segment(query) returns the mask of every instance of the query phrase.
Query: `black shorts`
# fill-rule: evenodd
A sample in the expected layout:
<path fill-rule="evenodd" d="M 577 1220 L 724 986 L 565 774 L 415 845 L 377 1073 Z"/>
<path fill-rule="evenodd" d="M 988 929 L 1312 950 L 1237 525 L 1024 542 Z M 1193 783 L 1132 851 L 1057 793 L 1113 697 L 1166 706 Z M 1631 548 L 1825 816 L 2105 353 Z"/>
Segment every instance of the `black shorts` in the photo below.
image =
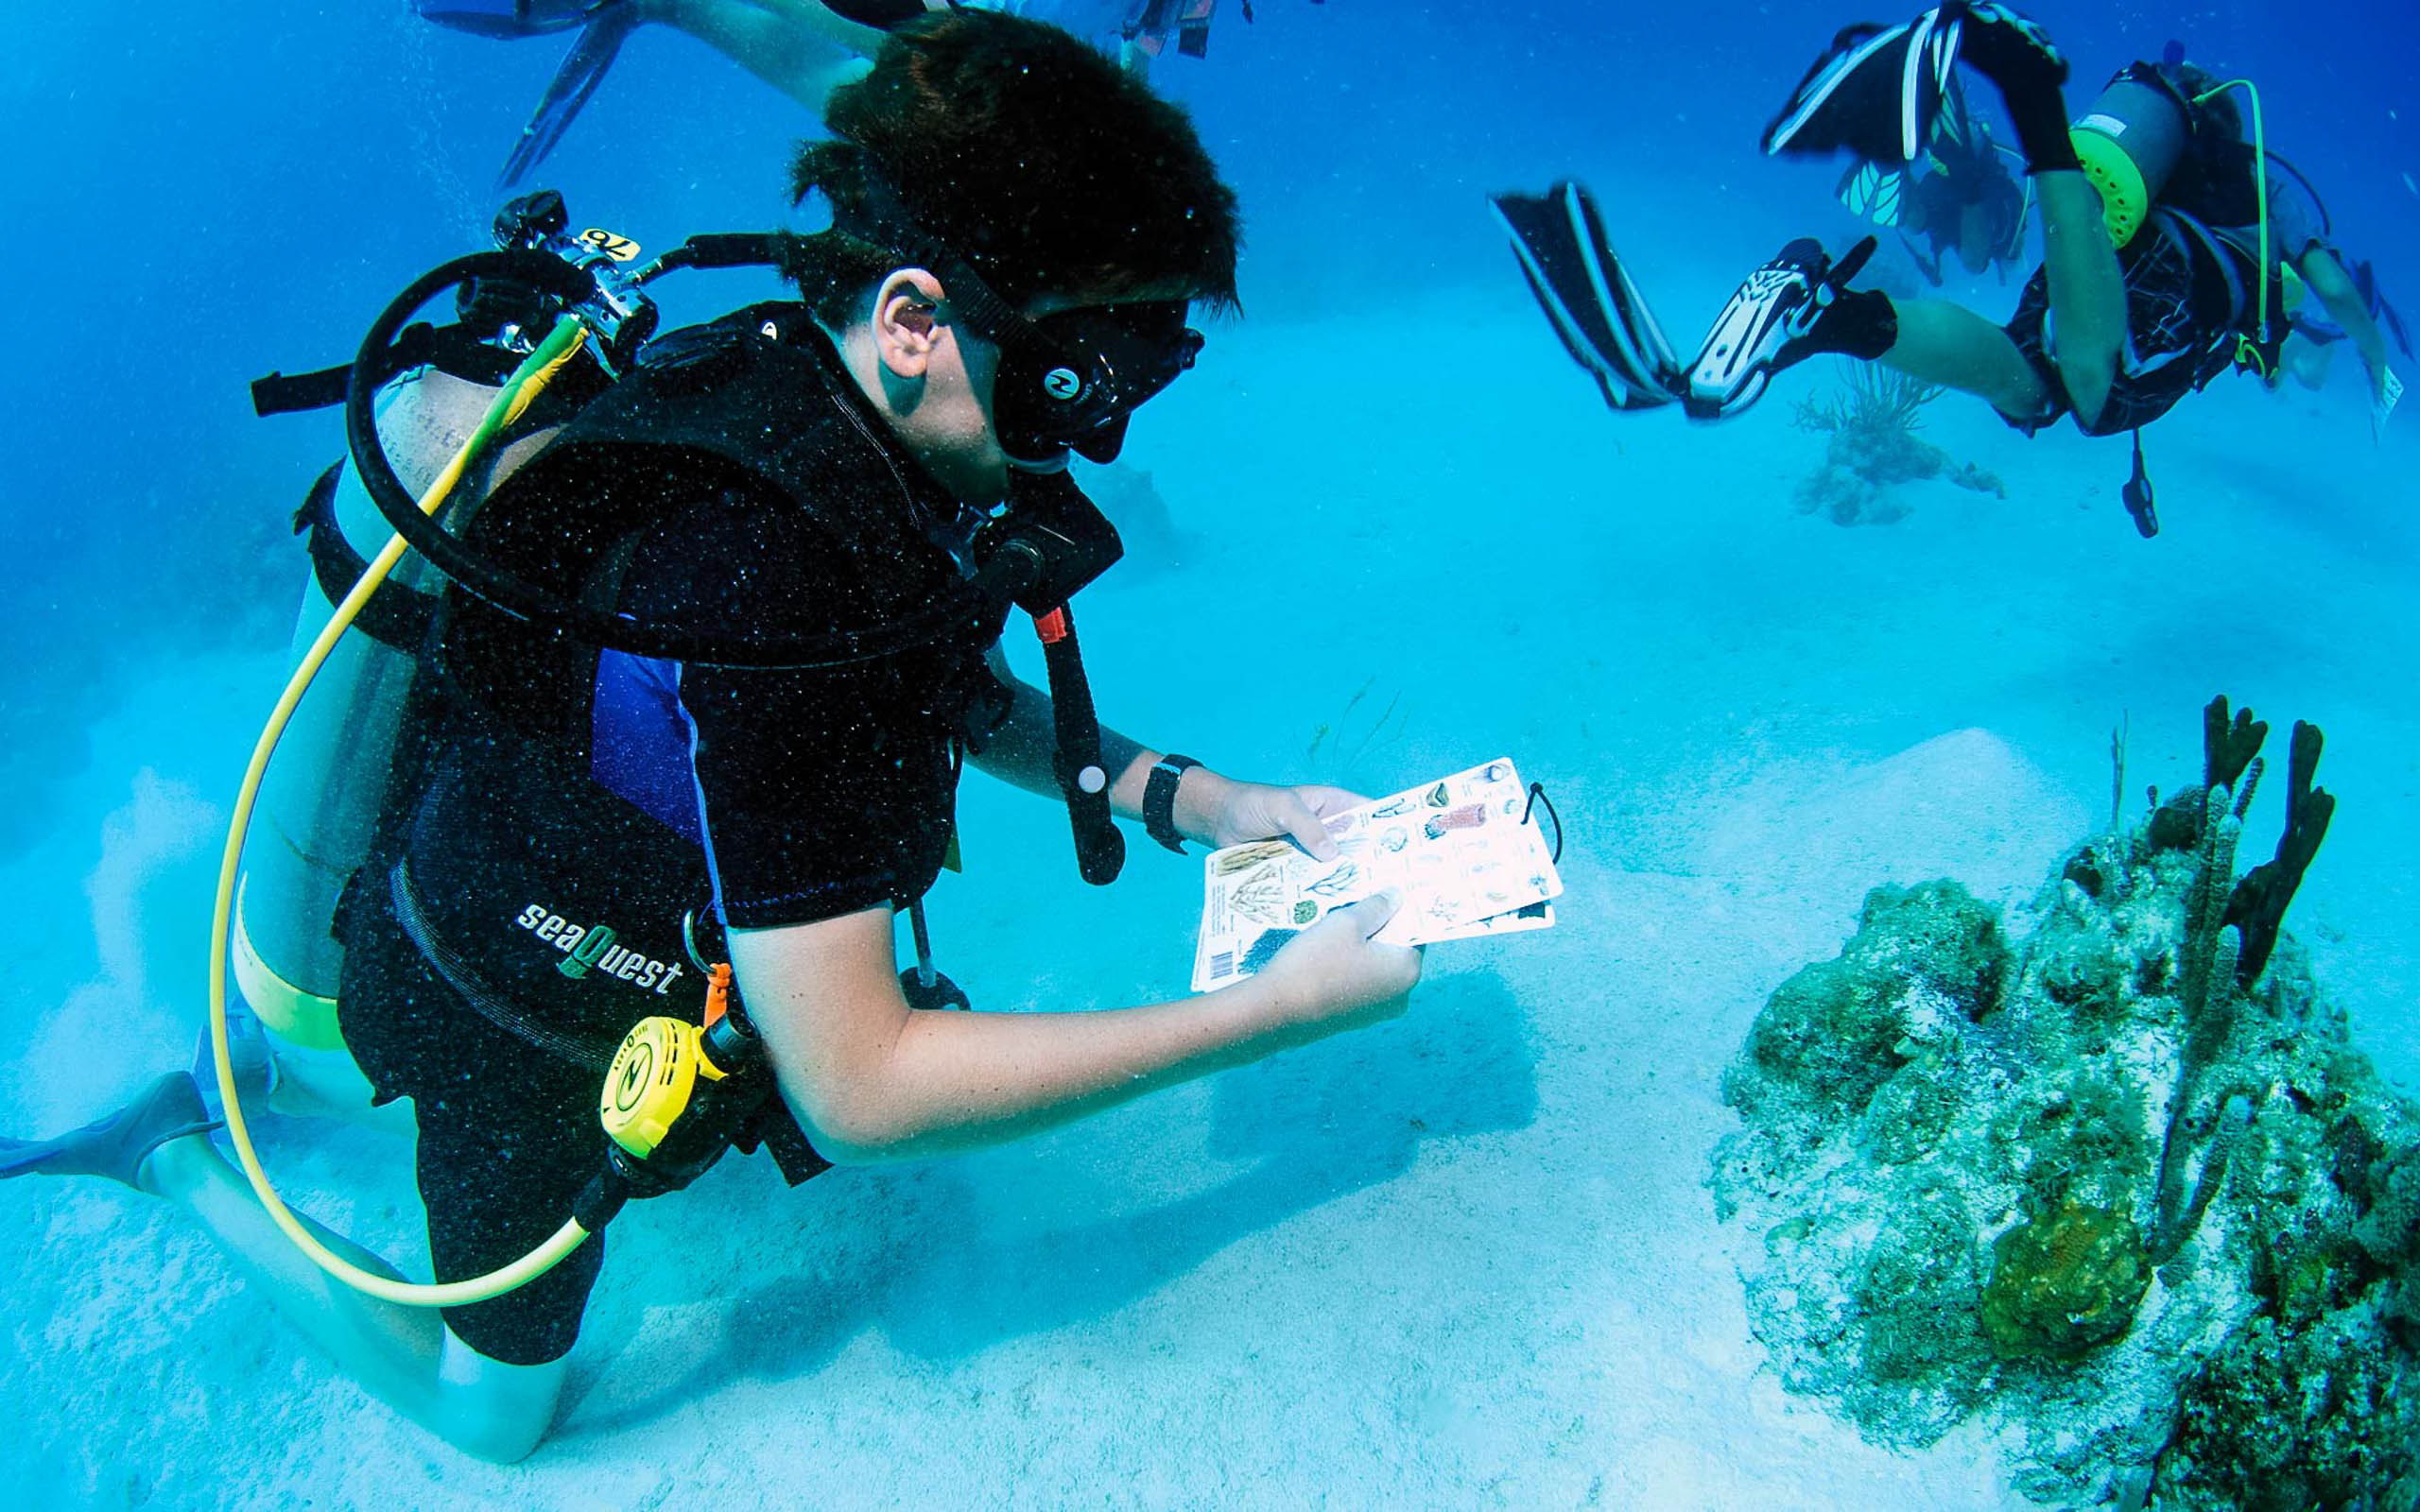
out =
<path fill-rule="evenodd" d="M 525 1255 L 555 1232 L 604 1160 L 605 1143 L 596 1108 L 604 1070 L 541 1050 L 476 1011 L 431 967 L 397 921 L 388 873 L 366 868 L 348 899 L 338 1015 L 344 1040 L 382 1102 L 412 1097 L 419 1129 L 417 1170 L 435 1274 L 442 1281 L 480 1276 Z M 606 1237 L 596 1233 L 539 1280 L 494 1299 L 442 1311 L 451 1331 L 482 1356 L 510 1365 L 538 1366 L 569 1353 L 602 1262 Z"/>
<path fill-rule="evenodd" d="M 2152 422 L 2226 367 L 2228 340 L 2236 321 L 2235 301 L 2227 286 L 2225 273 L 2189 245 L 2187 235 L 2154 221 L 2118 254 L 2127 302 L 2126 335 L 2107 404 L 2093 423 L 2077 417 L 2077 427 L 2088 436 L 2114 436 Z M 2047 349 L 2047 323 L 2049 305 L 2046 269 L 2037 268 L 2023 291 L 2017 310 L 2004 329 L 2041 381 L 2048 396 L 2040 414 L 2002 417 L 2029 436 L 2075 410 L 2056 364 Z"/>

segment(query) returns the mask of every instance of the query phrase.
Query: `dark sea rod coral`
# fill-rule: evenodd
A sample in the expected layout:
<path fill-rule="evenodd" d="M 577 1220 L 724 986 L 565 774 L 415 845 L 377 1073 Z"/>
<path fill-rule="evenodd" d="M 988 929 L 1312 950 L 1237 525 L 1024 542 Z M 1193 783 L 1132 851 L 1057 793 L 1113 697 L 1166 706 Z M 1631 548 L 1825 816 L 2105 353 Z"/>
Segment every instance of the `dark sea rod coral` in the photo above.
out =
<path fill-rule="evenodd" d="M 2003 1434 L 2021 1490 L 2049 1504 L 2195 1508 L 2420 1507 L 2420 1107 L 2384 1087 L 2321 995 L 2282 918 L 2333 814 L 2334 799 L 2314 784 L 2321 732 L 2298 724 L 2290 736 L 2285 830 L 2274 857 L 2238 877 L 2234 860 L 2268 730 L 2219 698 L 2206 711 L 2204 780 L 2130 826 L 2118 821 L 2074 850 L 2012 929 L 1954 881 L 1875 889 L 1839 958 L 1807 966 L 1772 993 L 1723 1082 L 1745 1125 L 1718 1145 L 1709 1180 L 1720 1217 L 1737 1226 L 1751 1324 L 1789 1389 L 1828 1400 L 1877 1441 L 1921 1447 L 1973 1418 Z"/>

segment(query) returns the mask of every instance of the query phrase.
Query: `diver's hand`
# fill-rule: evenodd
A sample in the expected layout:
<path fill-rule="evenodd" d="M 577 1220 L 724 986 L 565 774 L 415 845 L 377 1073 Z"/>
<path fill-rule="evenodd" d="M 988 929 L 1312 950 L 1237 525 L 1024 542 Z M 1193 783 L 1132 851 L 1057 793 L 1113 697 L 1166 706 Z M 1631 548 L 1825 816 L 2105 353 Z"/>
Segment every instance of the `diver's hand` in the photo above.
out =
<path fill-rule="evenodd" d="M 1198 767 L 1186 773 L 1180 785 L 1175 815 L 1179 829 L 1189 837 L 1218 847 L 1280 837 L 1291 838 L 1317 860 L 1332 861 L 1339 851 L 1325 825 L 1328 818 L 1367 800 L 1341 788 L 1322 785 L 1284 786 L 1236 782 Z"/>
<path fill-rule="evenodd" d="M 1363 1014 L 1375 1019 L 1399 1013 L 1422 969 L 1422 954 L 1418 949 L 1384 943 L 1373 938 L 1394 916 L 1402 901 L 1399 893 L 1391 889 L 1332 912 L 1285 945 L 1254 980 L 1273 996 L 1282 1022 L 1306 1027 Z"/>
<path fill-rule="evenodd" d="M 1996 0 L 1977 0 L 1964 9 L 1958 60 L 1966 62 L 2005 92 L 2062 88 L 2069 77 L 2069 63 L 2038 24 Z"/>
<path fill-rule="evenodd" d="M 2372 375 L 2370 413 L 2374 441 L 2382 441 L 2384 429 L 2391 415 L 2403 394 L 2403 384 L 2392 369 L 2381 365 Z"/>

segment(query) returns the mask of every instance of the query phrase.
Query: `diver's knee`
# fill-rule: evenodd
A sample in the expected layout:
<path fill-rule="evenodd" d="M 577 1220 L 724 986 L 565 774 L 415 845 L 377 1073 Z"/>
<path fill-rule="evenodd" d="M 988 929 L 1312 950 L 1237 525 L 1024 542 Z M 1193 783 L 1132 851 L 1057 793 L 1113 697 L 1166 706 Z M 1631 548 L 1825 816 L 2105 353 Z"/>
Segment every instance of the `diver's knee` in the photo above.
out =
<path fill-rule="evenodd" d="M 2021 366 L 1992 391 L 1982 396 L 1995 410 L 2012 422 L 2029 426 L 2041 423 L 2046 414 L 2055 414 L 2054 400 L 2048 385 L 2028 368 Z"/>
<path fill-rule="evenodd" d="M 544 1439 L 551 1420 L 508 1424 L 490 1421 L 460 1423 L 449 1418 L 440 1431 L 450 1446 L 463 1453 L 485 1462 L 497 1465 L 513 1465 L 529 1456 Z"/>
<path fill-rule="evenodd" d="M 2115 344 L 2087 343 L 2079 343 L 2084 349 L 2077 352 L 2063 346 L 2054 358 L 2070 404 L 2080 421 L 2088 423 L 2099 419 L 2113 391 L 2118 355 Z"/>
<path fill-rule="evenodd" d="M 528 1456 L 543 1442 L 552 1425 L 554 1405 L 551 1396 L 542 1410 L 528 1410 L 517 1404 L 509 1410 L 490 1401 L 455 1400 L 457 1390 L 449 1387 L 432 1427 L 451 1447 L 476 1459 L 498 1465 L 515 1464 Z"/>
<path fill-rule="evenodd" d="M 510 1464 L 527 1457 L 543 1441 L 552 1424 L 566 1373 L 567 1358 L 532 1366 L 510 1365 L 480 1354 L 447 1328 L 443 1334 L 439 1366 L 439 1403 L 431 1427 L 458 1450 L 492 1463 Z"/>

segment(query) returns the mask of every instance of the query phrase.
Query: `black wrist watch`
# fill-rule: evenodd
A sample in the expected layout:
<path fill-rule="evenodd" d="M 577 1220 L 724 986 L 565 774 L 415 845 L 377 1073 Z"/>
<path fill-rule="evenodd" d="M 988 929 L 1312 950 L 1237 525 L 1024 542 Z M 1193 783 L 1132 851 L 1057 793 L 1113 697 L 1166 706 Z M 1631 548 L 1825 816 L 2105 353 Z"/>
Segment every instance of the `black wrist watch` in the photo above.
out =
<path fill-rule="evenodd" d="M 1175 826 L 1173 811 L 1180 780 L 1184 771 L 1201 765 L 1194 758 L 1168 753 L 1149 773 L 1141 809 L 1148 834 L 1162 846 L 1179 854 L 1184 854 L 1184 838 Z"/>

